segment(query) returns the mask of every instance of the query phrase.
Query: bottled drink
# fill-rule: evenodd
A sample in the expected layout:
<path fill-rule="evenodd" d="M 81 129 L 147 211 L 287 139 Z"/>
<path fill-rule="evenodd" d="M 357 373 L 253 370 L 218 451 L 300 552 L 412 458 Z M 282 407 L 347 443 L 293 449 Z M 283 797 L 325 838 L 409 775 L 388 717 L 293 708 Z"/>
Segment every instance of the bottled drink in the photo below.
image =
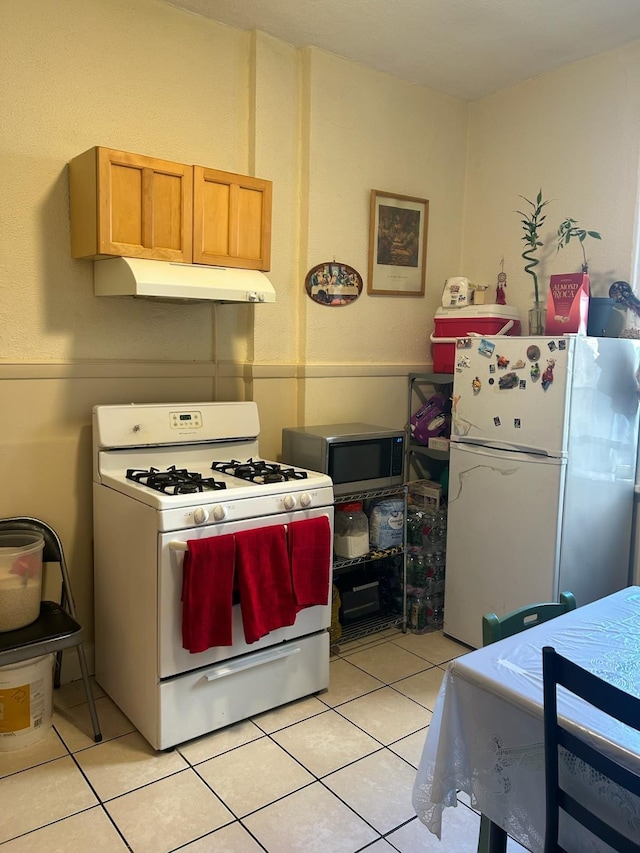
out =
<path fill-rule="evenodd" d="M 428 626 L 427 609 L 427 597 L 424 591 L 418 590 L 412 595 L 410 600 L 408 617 L 409 627 L 414 633 L 422 633 L 427 630 Z"/>
<path fill-rule="evenodd" d="M 424 555 L 420 552 L 414 552 L 407 555 L 407 585 L 413 587 L 424 587 L 426 579 L 426 568 Z"/>
<path fill-rule="evenodd" d="M 409 513 L 407 521 L 407 545 L 409 551 L 416 550 L 422 548 L 423 543 L 422 532 L 423 524 L 422 513 L 418 511 L 414 511 Z"/>
<path fill-rule="evenodd" d="M 432 599 L 432 608 L 431 623 L 432 627 L 438 629 L 442 628 L 444 619 L 444 596 L 441 594 L 435 594 Z"/>

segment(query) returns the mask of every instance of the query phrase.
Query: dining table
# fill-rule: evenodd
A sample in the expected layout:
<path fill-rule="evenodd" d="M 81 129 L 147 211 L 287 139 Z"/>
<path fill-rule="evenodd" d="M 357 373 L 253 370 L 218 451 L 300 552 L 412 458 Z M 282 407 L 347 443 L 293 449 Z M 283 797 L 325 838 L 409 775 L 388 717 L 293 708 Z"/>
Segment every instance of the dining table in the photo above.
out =
<path fill-rule="evenodd" d="M 447 666 L 424 744 L 413 790 L 413 804 L 419 819 L 440 839 L 444 808 L 457 806 L 459 791 L 468 795 L 471 806 L 488 819 L 490 851 L 504 850 L 507 834 L 533 853 L 544 853 L 545 803 L 542 648 L 547 645 L 602 679 L 640 698 L 640 586 L 632 586 L 487 646 L 457 657 Z M 562 688 L 558 688 L 558 714 L 569 729 L 636 773 L 640 772 L 640 733 L 615 720 Z M 560 776 L 593 812 L 615 819 L 618 830 L 637 842 L 640 838 L 640 800 L 575 759 L 570 760 L 560 752 Z M 587 853 L 610 853 L 611 848 L 594 838 L 568 816 L 561 815 L 560 840 L 566 850 Z"/>

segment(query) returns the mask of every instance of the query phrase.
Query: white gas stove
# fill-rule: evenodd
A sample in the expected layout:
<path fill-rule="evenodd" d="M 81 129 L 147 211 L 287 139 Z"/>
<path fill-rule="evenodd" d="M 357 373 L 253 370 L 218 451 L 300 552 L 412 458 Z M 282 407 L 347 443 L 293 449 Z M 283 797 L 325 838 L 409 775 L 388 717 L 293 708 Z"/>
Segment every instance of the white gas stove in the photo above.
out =
<path fill-rule="evenodd" d="M 258 452 L 259 418 L 255 403 L 195 403 L 96 406 L 93 415 L 96 648 L 96 679 L 155 748 L 164 749 L 328 686 L 330 603 L 330 580 L 326 603 L 300 609 L 293 624 L 280 627 L 251 643 L 246 643 L 241 608 L 236 595 L 232 609 L 233 643 L 194 653 L 183 647 L 182 564 L 189 541 L 275 527 L 326 516 L 333 530 L 333 489 L 329 476 L 261 459 Z M 260 585 L 259 568 L 254 582 Z"/>

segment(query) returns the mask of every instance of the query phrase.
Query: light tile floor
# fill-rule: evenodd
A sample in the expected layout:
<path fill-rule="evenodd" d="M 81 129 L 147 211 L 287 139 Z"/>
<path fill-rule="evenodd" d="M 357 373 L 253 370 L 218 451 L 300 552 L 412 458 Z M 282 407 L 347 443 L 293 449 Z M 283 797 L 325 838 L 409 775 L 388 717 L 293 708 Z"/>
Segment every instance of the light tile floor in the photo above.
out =
<path fill-rule="evenodd" d="M 167 853 L 178 850 L 188 853 L 369 853 L 476 853 L 480 817 L 463 802 L 446 811 L 441 842 L 418 821 L 411 805 L 412 787 L 426 732 L 447 661 L 467 651 L 438 632 L 418 635 L 391 629 L 369 638 L 333 648 L 330 689 L 260 715 L 164 753 L 155 752 L 98 686 L 94 687 L 104 742 L 94 745 L 82 682 L 72 682 L 54 693 L 53 727 L 41 741 L 18 750 L 0 752 L 0 853 L 121 853 Z M 524 850 L 510 841 L 509 853 Z"/>

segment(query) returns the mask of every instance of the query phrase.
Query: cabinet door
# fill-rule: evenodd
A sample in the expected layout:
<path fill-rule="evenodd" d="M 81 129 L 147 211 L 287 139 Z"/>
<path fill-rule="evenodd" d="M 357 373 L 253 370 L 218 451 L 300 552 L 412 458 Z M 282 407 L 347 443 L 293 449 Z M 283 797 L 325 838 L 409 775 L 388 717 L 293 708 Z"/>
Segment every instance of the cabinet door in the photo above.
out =
<path fill-rule="evenodd" d="M 193 260 L 197 263 L 262 270 L 270 270 L 272 184 L 270 181 L 198 166 L 194 166 L 194 205 Z"/>
<path fill-rule="evenodd" d="M 113 255 L 185 262 L 192 262 L 192 193 L 193 171 L 190 166 L 135 154 L 97 147 L 74 159 L 70 165 L 72 256 L 79 258 L 96 258 Z"/>

